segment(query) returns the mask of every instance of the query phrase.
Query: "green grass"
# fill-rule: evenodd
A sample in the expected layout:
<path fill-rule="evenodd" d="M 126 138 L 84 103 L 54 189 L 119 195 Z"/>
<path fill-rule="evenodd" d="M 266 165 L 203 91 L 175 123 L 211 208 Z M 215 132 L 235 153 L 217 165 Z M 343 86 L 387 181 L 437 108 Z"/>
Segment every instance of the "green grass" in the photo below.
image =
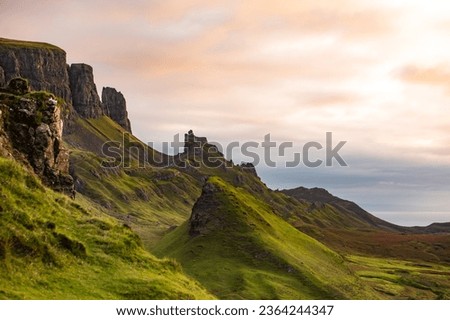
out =
<path fill-rule="evenodd" d="M 290 299 L 339 298 L 359 299 L 366 298 L 439 298 L 447 296 L 446 282 L 442 275 L 418 273 L 413 276 L 400 273 L 380 271 L 377 267 L 367 266 L 365 260 L 357 262 L 343 258 L 340 254 L 353 254 L 353 258 L 376 252 L 379 257 L 401 258 L 434 256 L 434 251 L 427 251 L 434 246 L 426 246 L 427 253 L 414 249 L 414 240 L 407 247 L 402 244 L 404 235 L 394 243 L 385 235 L 375 235 L 367 232 L 367 226 L 351 215 L 345 215 L 345 220 L 337 208 L 327 205 L 311 209 L 310 204 L 298 201 L 280 192 L 271 192 L 258 178 L 243 172 L 236 166 L 226 169 L 201 166 L 194 169 L 160 168 L 154 166 L 138 167 L 139 156 L 136 151 L 126 155 L 132 167 L 102 168 L 101 162 L 105 159 L 100 152 L 102 144 L 106 141 L 122 142 L 124 130 L 107 116 L 96 119 L 78 119 L 75 133 L 65 138 L 71 149 L 71 161 L 75 169 L 75 174 L 82 186 L 81 193 L 94 202 L 96 209 L 130 226 L 139 236 L 146 248 L 162 257 L 167 256 L 180 262 L 187 273 L 197 280 L 213 294 L 224 299 Z M 210 225 L 211 232 L 198 237 L 190 237 L 188 219 L 195 201 L 200 195 L 204 177 L 216 176 L 210 180 L 222 191 L 217 194 L 216 203 L 209 214 L 218 218 L 219 224 Z M 330 233 L 330 226 L 344 226 L 343 230 Z M 435 283 L 427 287 L 420 279 L 427 279 Z M 130 136 L 130 143 L 142 144 L 137 138 Z M 440 237 L 433 242 L 439 243 L 446 240 Z M 157 152 L 149 149 L 157 157 L 161 155 Z"/>
<path fill-rule="evenodd" d="M 211 168 L 204 166 L 186 169 L 175 167 L 165 168 L 158 166 L 143 165 L 144 148 L 149 154 L 149 158 L 160 160 L 161 154 L 152 148 L 148 148 L 137 138 L 125 132 L 123 128 L 108 117 L 104 116 L 97 119 L 78 119 L 72 134 L 67 135 L 63 138 L 71 152 L 71 158 L 76 178 L 80 181 L 82 186 L 79 191 L 102 206 L 107 213 L 122 220 L 133 228 L 139 235 L 143 241 L 146 248 L 151 249 L 168 231 L 182 224 L 189 217 L 193 205 L 201 192 L 201 187 L 206 177 L 214 175 L 218 176 L 232 184 L 237 180 L 241 181 L 241 186 L 249 191 L 261 192 L 260 196 L 270 202 L 271 197 L 268 190 L 259 179 L 243 172 L 236 166 L 229 168 Z M 102 168 L 102 162 L 108 160 L 102 152 L 102 147 L 105 142 L 113 142 L 117 156 L 127 160 L 128 166 L 121 165 L 115 168 Z M 131 148 L 131 152 L 123 152 L 125 147 L 132 145 L 141 147 L 139 151 L 135 148 Z M 194 160 L 183 154 L 182 160 L 189 161 Z M 220 154 L 214 152 L 214 156 L 220 158 Z M 289 198 L 281 194 L 273 196 Z M 221 161 L 225 161 L 222 156 Z"/>
<path fill-rule="evenodd" d="M 376 290 L 384 295 L 384 298 L 407 299 L 450 299 L 450 267 L 445 265 L 433 263 L 420 263 L 404 260 L 367 257 L 351 255 L 346 258 L 350 262 L 350 266 L 357 274 L 366 285 L 372 287 Z"/>
<path fill-rule="evenodd" d="M 0 38 L 0 49 L 5 48 L 21 48 L 42 49 L 47 49 L 54 50 L 63 51 L 62 49 L 54 45 L 46 43 L 41 42 L 27 41 L 14 40 L 12 39 Z"/>
<path fill-rule="evenodd" d="M 342 257 L 310 237 L 298 231 L 284 220 L 271 212 L 269 206 L 242 188 L 236 188 L 218 177 L 213 177 L 208 180 L 218 191 L 213 195 L 215 203 L 205 210 L 210 220 L 200 236 L 189 236 L 189 224 L 186 223 L 167 235 L 155 248 L 156 255 L 175 258 L 181 263 L 186 272 L 197 279 L 214 294 L 225 299 L 310 299 L 359 298 L 372 298 L 378 295 L 370 289 L 362 287 L 357 276 L 350 271 Z"/>
<path fill-rule="evenodd" d="M 246 186 L 261 185 L 260 181 L 233 168 L 225 170 L 202 167 L 190 170 L 185 170 L 173 167 L 167 168 L 147 165 L 142 167 L 143 148 L 138 152 L 135 148 L 131 148 L 131 153 L 125 152 L 124 158 L 128 159 L 129 167 L 121 165 L 115 168 L 103 168 L 102 163 L 106 158 L 101 152 L 103 144 L 108 141 L 113 141 L 118 147 L 116 151 L 123 155 L 125 130 L 108 117 L 101 117 L 97 119 L 77 119 L 75 133 L 63 137 L 71 151 L 71 162 L 75 171 L 76 178 L 83 186 L 78 190 L 104 208 L 102 210 L 126 223 L 139 234 L 146 248 L 150 250 L 168 231 L 182 224 L 190 215 L 192 206 L 200 195 L 204 177 L 211 175 L 219 175 L 228 181 L 234 181 L 239 174 Z M 127 147 L 131 144 L 145 146 L 135 136 L 128 135 Z M 162 157 L 160 153 L 150 148 L 145 148 L 157 161 Z"/>
<path fill-rule="evenodd" d="M 143 241 L 146 248 L 151 248 L 169 229 L 180 225 L 188 218 L 193 204 L 200 193 L 200 187 L 198 182 L 188 175 L 181 175 L 177 170 L 161 168 L 130 169 L 126 170 L 122 168 L 110 169 L 101 167 L 102 159 L 92 153 L 73 150 L 70 158 L 75 168 L 75 176 L 83 186 L 81 192 L 99 205 L 103 211 L 122 221 L 131 227 L 137 232 Z"/>
<path fill-rule="evenodd" d="M 76 201 L 45 188 L 36 177 L 11 160 L 0 158 L 0 298 L 7 299 L 209 299 L 213 297 L 197 283 L 185 275 L 177 263 L 169 259 L 159 260 L 144 250 L 137 235 L 128 228 L 95 208 L 87 198 L 79 195 Z"/>

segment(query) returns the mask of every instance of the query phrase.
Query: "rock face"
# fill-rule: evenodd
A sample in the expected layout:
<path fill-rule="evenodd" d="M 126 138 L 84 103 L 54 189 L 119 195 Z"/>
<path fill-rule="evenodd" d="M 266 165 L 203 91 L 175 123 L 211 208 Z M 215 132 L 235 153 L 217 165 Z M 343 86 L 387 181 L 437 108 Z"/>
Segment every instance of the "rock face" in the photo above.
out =
<path fill-rule="evenodd" d="M 106 114 L 99 97 L 96 86 L 94 82 L 93 70 L 91 66 L 84 64 L 72 64 L 69 69 L 69 74 L 70 86 L 72 93 L 72 104 L 76 112 L 83 118 L 97 118 Z"/>
<path fill-rule="evenodd" d="M 128 113 L 126 107 L 126 101 L 122 93 L 113 88 L 108 87 L 104 87 L 102 91 L 102 102 L 105 110 L 110 118 L 116 122 L 126 130 L 131 133 L 131 126 L 130 122 L 128 118 Z"/>
<path fill-rule="evenodd" d="M 15 95 L 22 95 L 26 94 L 30 92 L 30 88 L 28 80 L 21 78 L 15 78 L 10 80 L 8 84 L 7 91 Z"/>
<path fill-rule="evenodd" d="M 10 80 L 19 77 L 28 79 L 31 90 L 47 91 L 65 100 L 64 111 L 64 134 L 70 134 L 72 126 L 77 116 L 84 118 L 96 118 L 107 115 L 131 133 L 131 128 L 126 109 L 126 103 L 122 94 L 111 88 L 104 88 L 103 98 L 106 106 L 102 104 L 95 85 L 92 66 L 84 64 L 74 64 L 68 66 L 66 60 L 66 53 L 58 47 L 45 43 L 20 41 L 0 38 L 0 87 L 4 87 Z"/>
<path fill-rule="evenodd" d="M 0 38 L 0 66 L 2 70 L 0 70 L 0 85 L 4 86 L 8 82 L 13 78 L 20 77 L 28 79 L 32 90 L 41 90 L 51 92 L 57 96 L 63 98 L 66 102 L 71 102 L 71 93 L 66 65 L 66 53 L 61 49 L 50 44 L 34 42 L 26 42 L 11 40 Z"/>
<path fill-rule="evenodd" d="M 240 168 L 241 166 L 242 171 L 247 172 L 251 174 L 256 177 L 258 177 L 258 175 L 255 166 L 251 163 L 241 163 Z"/>
<path fill-rule="evenodd" d="M 42 92 L 22 92 L 18 94 L 17 88 L 28 88 L 28 82 L 23 79 L 12 79 L 9 83 L 8 88 L 1 90 L 0 95 L 0 139 L 2 143 L 0 153 L 5 156 L 10 156 L 29 165 L 45 184 L 56 190 L 61 191 L 73 196 L 74 192 L 73 180 L 69 173 L 69 154 L 62 144 L 62 132 L 61 109 L 53 94 Z"/>
<path fill-rule="evenodd" d="M 189 130 L 187 134 L 185 134 L 184 143 L 184 148 L 186 153 L 191 153 L 200 154 L 203 148 L 208 142 L 206 137 L 196 137 L 192 130 Z"/>
<path fill-rule="evenodd" d="M 218 230 L 224 227 L 225 225 L 221 215 L 217 211 L 220 204 L 218 200 L 218 195 L 222 192 L 217 186 L 207 181 L 203 187 L 201 195 L 194 205 L 189 222 L 189 234 L 193 237 L 201 235 L 206 235 L 214 230 Z"/>

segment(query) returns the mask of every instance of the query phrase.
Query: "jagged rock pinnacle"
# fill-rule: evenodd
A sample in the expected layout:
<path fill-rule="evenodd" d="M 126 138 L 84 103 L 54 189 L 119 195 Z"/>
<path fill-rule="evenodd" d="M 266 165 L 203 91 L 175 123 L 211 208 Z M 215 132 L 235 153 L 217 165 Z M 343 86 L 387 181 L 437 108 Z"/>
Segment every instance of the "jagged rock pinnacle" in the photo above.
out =
<path fill-rule="evenodd" d="M 70 85 L 72 93 L 72 103 L 74 108 L 79 115 L 84 118 L 97 118 L 106 114 L 100 100 L 94 80 L 93 71 L 92 67 L 86 64 L 79 63 L 81 64 L 72 64 L 69 69 L 69 73 Z"/>
<path fill-rule="evenodd" d="M 122 93 L 113 88 L 108 87 L 104 87 L 102 91 L 102 102 L 107 113 L 110 118 L 116 122 L 126 130 L 131 133 L 131 126 L 130 122 L 128 118 L 128 114 L 126 106 L 126 101 Z"/>

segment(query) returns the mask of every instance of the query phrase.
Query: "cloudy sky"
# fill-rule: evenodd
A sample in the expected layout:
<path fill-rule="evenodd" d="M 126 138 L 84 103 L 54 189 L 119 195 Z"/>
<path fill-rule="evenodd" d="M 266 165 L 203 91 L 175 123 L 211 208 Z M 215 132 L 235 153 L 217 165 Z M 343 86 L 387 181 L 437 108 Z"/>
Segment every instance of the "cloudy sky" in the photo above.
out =
<path fill-rule="evenodd" d="M 299 150 L 306 141 L 325 142 L 325 132 L 333 132 L 334 141 L 347 141 L 340 153 L 349 166 L 283 168 L 281 158 L 277 168 L 259 167 L 260 176 L 274 189 L 301 185 L 324 187 L 339 196 L 353 200 L 372 212 L 387 213 L 397 222 L 411 224 L 450 220 L 450 40 L 450 6 L 446 0 L 377 0 L 301 0 L 272 1 L 268 0 L 154 0 L 139 1 L 97 0 L 86 1 L 48 0 L 40 1 L 0 0 L 0 37 L 50 42 L 66 49 L 69 63 L 84 62 L 93 66 L 98 87 L 113 86 L 125 94 L 134 133 L 145 142 L 172 141 L 173 135 L 192 129 L 198 134 L 223 144 L 233 141 L 261 141 L 267 132 L 277 142 L 292 141 Z M 393 212 L 404 213 L 394 217 Z"/>

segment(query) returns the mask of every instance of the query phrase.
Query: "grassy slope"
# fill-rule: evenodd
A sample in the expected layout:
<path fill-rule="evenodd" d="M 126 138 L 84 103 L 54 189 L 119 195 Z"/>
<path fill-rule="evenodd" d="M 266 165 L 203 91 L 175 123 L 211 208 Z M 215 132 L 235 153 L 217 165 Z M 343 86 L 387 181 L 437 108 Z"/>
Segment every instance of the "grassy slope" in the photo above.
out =
<path fill-rule="evenodd" d="M 83 183 L 83 193 L 101 206 L 101 210 L 131 226 L 139 235 L 148 249 L 152 250 L 160 239 L 172 228 L 182 225 L 164 238 L 156 249 L 160 255 L 168 254 L 179 259 L 188 272 L 221 298 L 256 298 L 260 297 L 283 298 L 344 296 L 350 298 L 372 297 L 377 298 L 437 298 L 448 297 L 449 291 L 445 265 L 431 264 L 406 274 L 403 267 L 415 262 L 391 258 L 421 261 L 440 262 L 448 256 L 447 251 L 448 235 L 413 235 L 374 231 L 369 225 L 361 224 L 349 214 L 343 221 L 341 211 L 330 205 L 311 207 L 311 203 L 298 201 L 280 192 L 271 192 L 256 178 L 242 172 L 236 167 L 228 169 L 200 167 L 194 170 L 181 170 L 173 168 L 137 167 L 138 154 L 130 154 L 132 168 L 101 169 L 99 151 L 105 140 L 122 141 L 123 129 L 107 117 L 98 119 L 79 120 L 77 133 L 66 138 L 72 147 L 72 162 L 75 166 L 77 176 Z M 268 229 L 260 228 L 234 237 L 238 232 L 218 233 L 213 237 L 191 239 L 188 235 L 188 224 L 183 222 L 189 217 L 194 202 L 200 195 L 201 177 L 219 175 L 222 179 L 236 186 L 228 185 L 227 189 L 238 191 L 238 200 L 231 211 L 240 213 L 249 204 L 254 204 L 254 210 L 273 226 L 280 226 L 280 218 L 345 256 L 350 255 L 345 263 L 338 259 L 338 263 L 327 265 L 333 268 L 350 268 L 359 279 L 347 274 L 336 281 L 343 281 L 343 294 L 334 290 L 335 284 L 328 285 L 329 277 L 335 270 L 321 269 L 321 263 L 294 275 L 286 271 L 305 266 L 302 260 L 305 254 L 296 248 L 305 236 L 282 223 L 284 229 L 289 231 L 276 236 L 273 227 Z M 233 223 L 252 226 L 253 222 L 238 220 Z M 368 289 L 354 288 L 347 290 L 357 282 Z M 307 253 L 308 263 L 316 255 L 315 251 Z M 430 268 L 444 271 L 430 274 Z M 132 136 L 131 141 L 140 142 Z M 373 256 L 364 258 L 358 255 Z M 331 226 L 342 226 L 337 229 Z"/>
<path fill-rule="evenodd" d="M 395 259 L 391 259 L 357 256 L 351 255 L 347 257 L 352 269 L 361 279 L 365 285 L 373 288 L 381 294 L 384 298 L 395 299 L 450 299 L 450 266 L 434 263 L 414 262 Z"/>
<path fill-rule="evenodd" d="M 308 236 L 298 231 L 282 219 L 272 213 L 267 205 L 242 188 L 235 188 L 221 179 L 214 177 L 209 180 L 219 191 L 214 195 L 217 202 L 209 214 L 213 216 L 210 220 L 219 219 L 221 224 L 208 226 L 212 229 L 205 234 L 195 237 L 189 235 L 189 224 L 186 223 L 168 235 L 157 245 L 155 252 L 162 257 L 166 255 L 179 260 L 187 272 L 196 278 L 206 287 L 220 298 L 275 299 L 300 299 L 361 298 L 378 297 L 369 289 L 364 289 L 359 285 L 357 277 L 352 274 L 345 264 L 343 258 Z"/>
<path fill-rule="evenodd" d="M 78 128 L 75 133 L 65 137 L 71 150 L 71 162 L 75 170 L 75 175 L 80 183 L 79 191 L 103 207 L 104 211 L 126 223 L 136 231 L 143 241 L 146 248 L 150 248 L 170 229 L 182 224 L 188 218 L 192 206 L 200 194 L 200 182 L 188 175 L 182 174 L 175 168 L 139 167 L 137 151 L 132 149 L 132 154 L 125 154 L 126 158 L 130 159 L 130 167 L 104 168 L 101 163 L 105 158 L 101 156 L 100 150 L 103 143 L 107 141 L 115 141 L 122 144 L 124 130 L 107 116 L 97 119 L 77 119 Z M 130 141 L 142 144 L 139 140 L 130 135 Z M 156 151 L 149 149 L 158 159 L 159 155 Z"/>
<path fill-rule="evenodd" d="M 63 137 L 71 151 L 71 160 L 74 170 L 74 175 L 79 182 L 78 191 L 104 207 L 104 211 L 130 225 L 139 235 L 143 241 L 146 248 L 151 249 L 168 231 L 180 225 L 188 219 L 193 205 L 201 193 L 201 187 L 206 176 L 217 175 L 230 182 L 240 177 L 242 183 L 249 187 L 255 186 L 266 191 L 260 181 L 236 167 L 226 169 L 222 168 L 209 168 L 205 166 L 193 167 L 182 169 L 178 167 L 163 167 L 144 165 L 142 161 L 144 149 L 130 148 L 131 152 L 123 152 L 123 146 L 131 144 L 145 146 L 136 137 L 129 135 L 129 142 L 124 141 L 125 130 L 108 117 L 102 117 L 98 119 L 78 119 L 75 124 L 76 128 L 73 133 Z M 102 167 L 102 161 L 107 159 L 101 152 L 103 144 L 108 141 L 112 141 L 123 158 L 130 162 L 128 167 L 120 166 L 116 168 L 108 168 Z M 152 157 L 160 162 L 161 154 L 150 148 L 146 148 Z M 193 159 L 182 157 L 187 163 Z M 213 155 L 219 157 L 219 153 Z"/>
<path fill-rule="evenodd" d="M 3 46 L 3 48 L 29 48 L 46 49 L 63 51 L 62 49 L 54 45 L 46 43 L 41 42 L 25 41 L 16 40 L 3 38 L 0 37 L 0 50 Z"/>
<path fill-rule="evenodd" d="M 13 161 L 0 158 L 0 298 L 15 299 L 177 299 L 213 298 L 194 281 L 185 276 L 175 261 L 156 259 L 141 247 L 139 238 L 129 229 L 94 208 L 86 198 L 79 196 L 75 202 L 44 187 L 36 178 Z"/>
<path fill-rule="evenodd" d="M 278 194 L 288 194 L 292 196 L 292 207 L 298 210 L 291 209 L 287 219 L 296 228 L 320 241 L 340 253 L 365 255 L 377 257 L 384 257 L 449 264 L 450 260 L 450 232 L 431 232 L 430 228 L 412 228 L 397 226 L 386 222 L 371 215 L 353 203 L 333 196 L 321 189 L 312 189 L 298 188 L 274 193 Z"/>

